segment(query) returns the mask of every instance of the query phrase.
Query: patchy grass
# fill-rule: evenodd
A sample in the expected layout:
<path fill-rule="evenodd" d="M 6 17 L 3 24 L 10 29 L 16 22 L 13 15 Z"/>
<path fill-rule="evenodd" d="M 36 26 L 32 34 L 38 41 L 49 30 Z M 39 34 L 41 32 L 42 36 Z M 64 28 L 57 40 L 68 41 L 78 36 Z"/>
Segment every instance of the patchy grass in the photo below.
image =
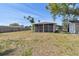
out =
<path fill-rule="evenodd" d="M 49 56 L 47 55 L 52 56 L 58 56 L 56 55 L 60 56 L 62 55 L 63 56 L 68 56 L 66 55 L 74 56 L 72 55 L 77 56 L 79 56 L 79 34 L 70 34 L 56 33 L 44 33 L 40 32 L 42 33 L 38 32 L 40 33 L 28 31 L 22 31 L 20 32 L 5 33 L 1 33 L 0 36 L 0 55 L 9 55 L 7 56 L 11 55 L 14 56 L 12 55 L 17 56 L 32 56 L 30 55 L 34 56 L 32 55 L 37 56 Z"/>
<path fill-rule="evenodd" d="M 22 56 L 32 56 L 32 48 L 28 48 L 30 49 L 26 49 L 25 52 L 24 50 Z"/>

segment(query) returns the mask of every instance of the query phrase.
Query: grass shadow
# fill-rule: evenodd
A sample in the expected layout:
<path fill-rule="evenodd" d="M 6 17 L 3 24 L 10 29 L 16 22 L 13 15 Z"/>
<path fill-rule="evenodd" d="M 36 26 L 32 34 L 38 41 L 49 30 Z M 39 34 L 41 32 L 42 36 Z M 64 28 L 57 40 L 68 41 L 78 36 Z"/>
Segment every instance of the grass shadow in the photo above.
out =
<path fill-rule="evenodd" d="M 10 49 L 5 51 L 1 53 L 0 52 L 0 56 L 4 56 L 9 54 L 16 50 L 17 49 Z"/>

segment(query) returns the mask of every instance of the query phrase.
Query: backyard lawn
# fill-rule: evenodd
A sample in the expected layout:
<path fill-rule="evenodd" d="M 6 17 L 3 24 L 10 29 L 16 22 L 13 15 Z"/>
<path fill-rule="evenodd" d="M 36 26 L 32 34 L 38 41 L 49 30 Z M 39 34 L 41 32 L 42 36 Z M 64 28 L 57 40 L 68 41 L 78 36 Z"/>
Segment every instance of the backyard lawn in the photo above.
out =
<path fill-rule="evenodd" d="M 79 55 L 79 34 L 70 34 L 56 33 L 41 33 L 43 32 L 39 33 L 41 32 L 36 33 L 38 32 L 25 31 L 22 31 L 18 32 L 14 32 L 4 33 L 0 33 L 0 55 L 3 56 L 63 56 L 61 55 L 65 56 L 69 55 L 70 56 L 77 55 L 75 56 Z"/>

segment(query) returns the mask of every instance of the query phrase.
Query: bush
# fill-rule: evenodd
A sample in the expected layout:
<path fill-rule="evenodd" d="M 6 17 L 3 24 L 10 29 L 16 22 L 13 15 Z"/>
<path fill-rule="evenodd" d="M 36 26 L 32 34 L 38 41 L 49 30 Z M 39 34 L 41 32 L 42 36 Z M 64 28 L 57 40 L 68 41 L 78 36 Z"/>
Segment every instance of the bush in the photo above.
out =
<path fill-rule="evenodd" d="M 58 30 L 56 30 L 55 33 L 60 33 L 60 31 Z"/>

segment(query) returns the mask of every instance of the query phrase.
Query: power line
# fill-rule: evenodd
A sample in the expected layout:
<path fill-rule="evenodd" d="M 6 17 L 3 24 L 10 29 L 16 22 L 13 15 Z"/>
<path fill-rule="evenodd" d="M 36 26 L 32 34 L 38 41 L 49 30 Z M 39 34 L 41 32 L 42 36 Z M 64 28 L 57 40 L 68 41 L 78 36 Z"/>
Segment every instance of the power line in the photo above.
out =
<path fill-rule="evenodd" d="M 33 10 L 33 12 L 34 12 L 40 16 L 45 16 L 42 14 L 38 12 L 40 11 L 34 10 L 34 8 L 32 6 L 28 5 L 26 6 Z M 25 5 L 24 4 L 24 6 L 25 6 Z"/>
<path fill-rule="evenodd" d="M 39 13 L 39 11 L 36 10 L 34 10 L 34 8 L 32 6 L 26 4 L 26 6 L 24 4 L 21 4 L 21 5 L 23 5 L 25 9 L 26 8 L 27 9 L 28 8 L 28 9 L 31 9 L 29 11 L 33 12 L 33 14 L 35 14 L 36 16 L 41 17 L 42 16 L 42 19 L 45 19 L 44 17 L 46 17 L 46 16 L 40 13 Z M 21 11 L 21 12 L 26 13 L 18 9 L 19 11 Z M 17 8 L 14 7 L 16 10 Z M 19 4 L 20 5 L 20 4 Z M 27 8 L 26 8 L 27 7 Z"/>
<path fill-rule="evenodd" d="M 20 5 L 24 7 L 22 8 L 26 8 L 24 10 L 28 8 L 29 9 L 31 9 L 29 11 L 33 12 L 34 15 L 39 16 L 35 18 L 41 17 L 39 18 L 41 19 L 46 19 L 43 17 L 47 17 L 46 16 L 40 13 L 38 13 L 40 12 L 36 10 L 31 6 L 27 4 L 26 5 L 22 4 L 18 4 L 20 7 Z M 21 12 L 25 13 L 25 12 L 17 8 L 15 4 L 15 6 L 13 5 L 15 7 L 12 7 L 20 11 Z M 24 14 L 24 16 L 25 16 L 25 15 Z"/>

